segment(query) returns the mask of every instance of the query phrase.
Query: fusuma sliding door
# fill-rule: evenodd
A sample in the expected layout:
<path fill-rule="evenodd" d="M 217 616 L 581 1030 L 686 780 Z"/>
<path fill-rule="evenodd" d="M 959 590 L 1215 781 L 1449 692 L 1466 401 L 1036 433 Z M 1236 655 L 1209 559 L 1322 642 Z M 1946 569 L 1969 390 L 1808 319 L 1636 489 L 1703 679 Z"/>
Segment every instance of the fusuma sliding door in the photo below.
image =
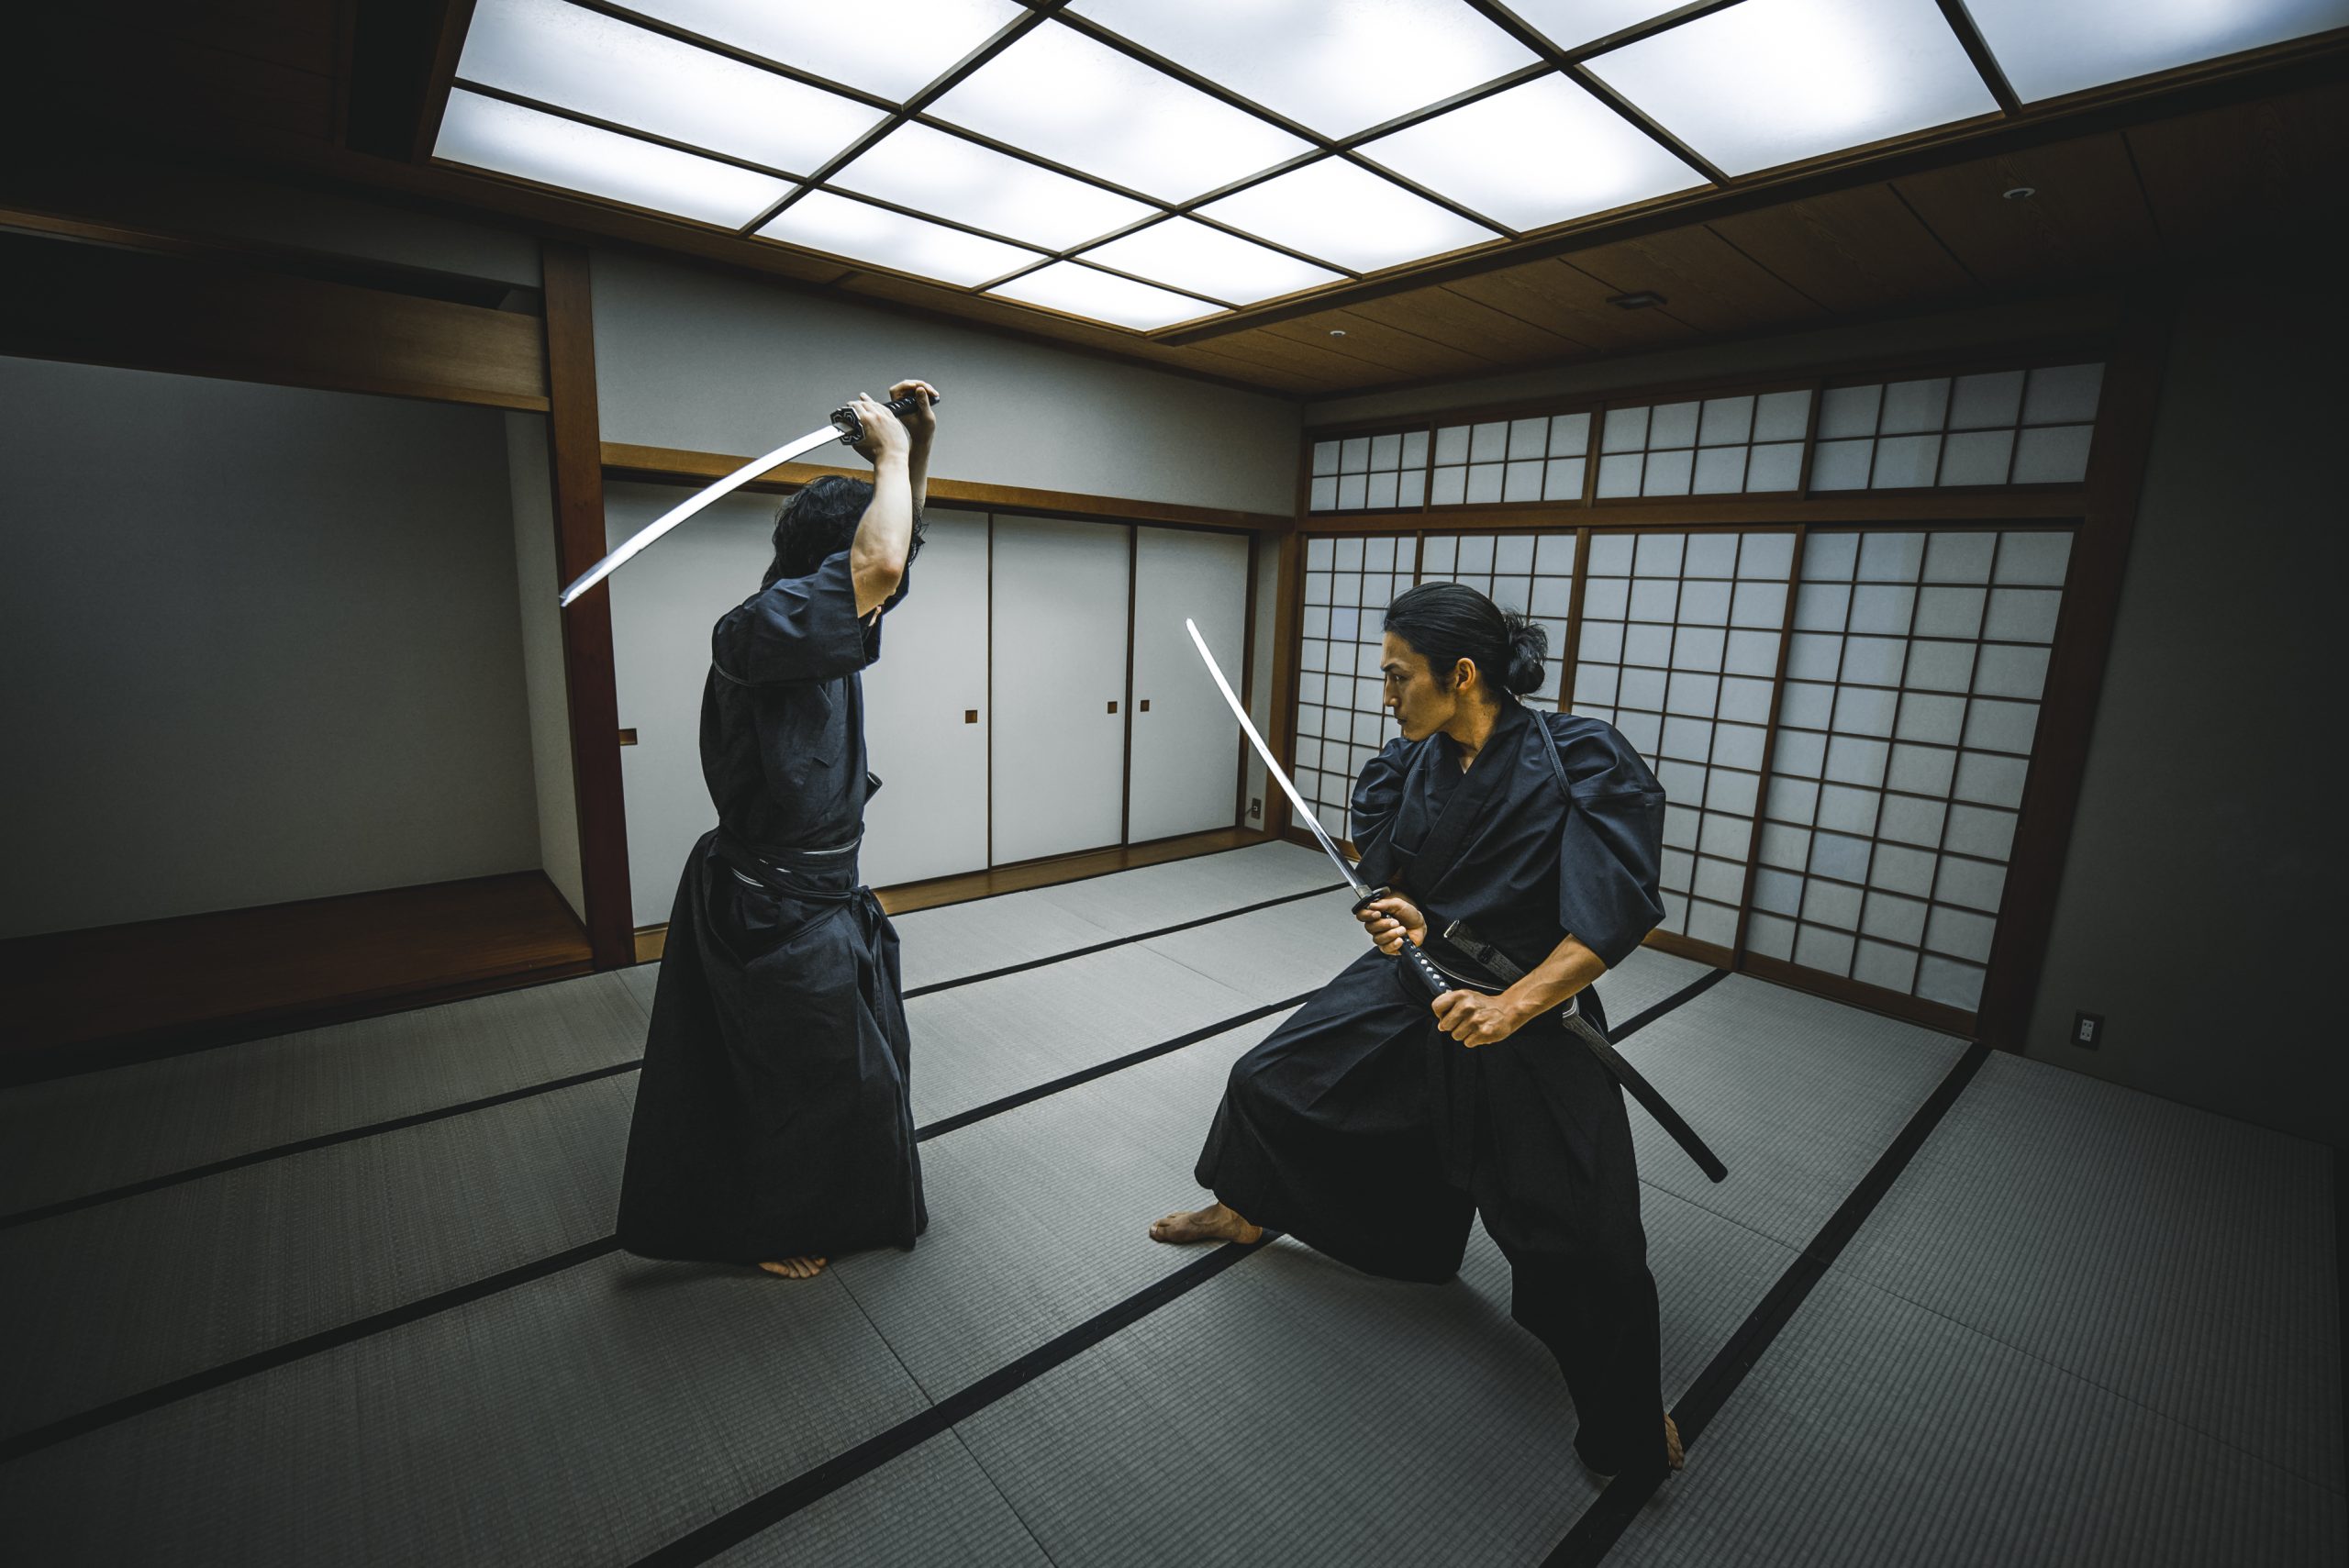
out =
<path fill-rule="evenodd" d="M 987 521 L 984 516 L 928 512 L 924 547 L 911 569 L 913 586 L 901 609 L 887 616 L 881 657 L 863 675 L 869 764 L 885 784 L 868 806 L 862 869 L 866 884 L 878 887 L 980 870 L 987 865 L 987 754 L 993 719 L 986 685 L 989 615 Z"/>
<path fill-rule="evenodd" d="M 990 787 L 995 865 L 1117 845 L 1120 840 L 1125 767 L 1127 650 L 1130 541 L 1130 526 L 1000 516 L 994 519 L 992 606 L 994 732 Z"/>
<path fill-rule="evenodd" d="M 1127 840 L 1137 843 L 1234 825 L 1241 732 L 1185 629 L 1186 617 L 1194 621 L 1235 690 L 1242 681 L 1249 540 L 1241 535 L 1143 527 L 1137 529 L 1134 588 L 1132 733 Z"/>

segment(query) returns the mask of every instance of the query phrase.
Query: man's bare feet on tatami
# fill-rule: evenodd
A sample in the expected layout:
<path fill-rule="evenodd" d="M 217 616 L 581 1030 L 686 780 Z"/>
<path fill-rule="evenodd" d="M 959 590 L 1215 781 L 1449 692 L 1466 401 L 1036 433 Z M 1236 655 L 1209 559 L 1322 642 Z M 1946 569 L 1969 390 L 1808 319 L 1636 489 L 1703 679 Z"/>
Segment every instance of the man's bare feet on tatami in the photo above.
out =
<path fill-rule="evenodd" d="M 796 1257 L 774 1262 L 761 1262 L 758 1266 L 761 1270 L 781 1277 L 802 1279 L 813 1278 L 825 1268 L 828 1260 L 818 1257 Z"/>
<path fill-rule="evenodd" d="M 1152 1240 L 1170 1244 L 1188 1244 L 1208 1241 L 1231 1241 L 1251 1245 L 1262 1238 L 1263 1230 L 1219 1201 L 1204 1209 L 1172 1214 L 1154 1223 L 1148 1231 Z"/>

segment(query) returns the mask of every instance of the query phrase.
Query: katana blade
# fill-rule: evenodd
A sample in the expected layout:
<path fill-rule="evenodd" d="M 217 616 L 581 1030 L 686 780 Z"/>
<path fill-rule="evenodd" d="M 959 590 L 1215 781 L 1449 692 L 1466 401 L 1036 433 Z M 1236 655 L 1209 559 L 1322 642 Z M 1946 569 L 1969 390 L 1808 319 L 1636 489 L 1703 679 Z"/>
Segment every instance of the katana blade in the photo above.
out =
<path fill-rule="evenodd" d="M 834 439 L 853 446 L 863 438 L 863 424 L 851 406 L 835 409 L 827 426 L 773 450 L 699 491 L 639 531 L 563 589 L 559 597 L 559 606 L 568 608 L 576 599 L 662 537 L 721 498 L 740 489 L 776 467 Z M 916 407 L 920 393 L 912 391 L 885 406 L 902 419 Z M 934 393 L 929 400 L 933 406 L 940 400 Z"/>
<path fill-rule="evenodd" d="M 1262 762 L 1358 896 L 1367 896 L 1371 891 L 1360 880 L 1275 759 L 1221 672 L 1194 622 L 1186 617 L 1185 624 L 1212 678 Z"/>

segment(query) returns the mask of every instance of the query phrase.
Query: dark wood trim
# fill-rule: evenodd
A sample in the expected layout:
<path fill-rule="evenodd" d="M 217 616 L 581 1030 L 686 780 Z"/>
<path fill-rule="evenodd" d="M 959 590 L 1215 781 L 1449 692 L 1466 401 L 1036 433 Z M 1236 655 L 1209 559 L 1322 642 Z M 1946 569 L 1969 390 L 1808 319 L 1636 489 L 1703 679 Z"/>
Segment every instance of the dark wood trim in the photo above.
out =
<path fill-rule="evenodd" d="M 1962 0 L 1937 0 L 1938 7 L 2003 115 L 2013 117 L 2025 112 L 2018 96 Z"/>
<path fill-rule="evenodd" d="M 1248 543 L 1241 692 L 1243 705 L 1253 702 L 1258 637 L 1259 578 L 1262 544 L 1261 536 L 1252 532 Z M 1249 766 L 1254 752 L 1242 735 L 1238 740 L 1233 821 L 1236 828 L 1249 828 L 1246 788 Z M 1269 715 L 1258 715 L 1260 732 L 1270 729 Z"/>
<path fill-rule="evenodd" d="M 1278 536 L 1277 592 L 1273 674 L 1274 710 L 1265 728 L 1265 740 L 1276 757 L 1293 769 L 1304 586 L 1304 537 L 1294 531 Z M 1297 831 L 1287 795 L 1268 779 L 1264 828 L 1275 835 Z"/>
<path fill-rule="evenodd" d="M 2043 967 L 2071 827 L 2076 815 L 2157 416 L 2172 320 L 2170 309 L 2145 296 L 2132 301 L 2128 322 L 2107 370 L 2090 457 L 2087 511 L 2076 534 L 2034 743 L 1978 1014 L 1981 1040 L 1998 1050 L 2022 1051 Z"/>
<path fill-rule="evenodd" d="M 1731 950 L 1679 933 L 1658 929 L 1650 932 L 1643 940 L 1642 945 L 1675 956 L 1691 960 L 1719 969 L 1733 968 Z"/>
<path fill-rule="evenodd" d="M 626 813 L 620 760 L 609 584 L 604 583 L 562 611 L 565 673 L 587 931 L 598 970 L 620 967 L 635 962 L 634 928 L 628 859 Z M 543 248 L 551 470 L 555 514 L 557 577 L 550 591 L 593 566 L 606 552 L 606 527 L 596 391 L 589 253 L 579 245 L 550 240 Z"/>
<path fill-rule="evenodd" d="M 585 934 L 542 872 L 533 870 L 19 938 L 0 943 L 0 988 L 12 1001 L 11 1033 L 0 1054 L 0 1083 L 20 1083 L 104 1068 L 527 985 L 589 972 Z"/>
<path fill-rule="evenodd" d="M 930 504 L 1044 517 L 1284 534 L 1295 527 L 1294 518 L 1283 516 L 1085 494 L 976 483 L 932 476 L 928 483 Z M 662 484 L 706 483 L 736 471 L 749 457 L 606 441 L 601 448 L 602 466 L 609 478 Z M 829 474 L 864 478 L 868 471 L 790 462 L 769 472 L 744 488 L 762 492 L 785 493 Z"/>
<path fill-rule="evenodd" d="M 2066 485 L 1836 492 L 1806 497 L 1793 492 L 1707 496 L 1646 497 L 1587 506 L 1556 503 L 1497 503 L 1424 514 L 1413 512 L 1313 514 L 1302 525 L 1318 536 L 1545 530 L 1568 532 L 1586 526 L 1605 530 L 1695 532 L 1800 524 L 1856 528 L 1890 525 L 2001 527 L 2034 524 L 2068 527 L 2087 507 L 2083 486 Z"/>
<path fill-rule="evenodd" d="M 418 119 L 409 161 L 421 163 L 432 156 L 474 9 L 476 0 L 441 0 L 441 10 L 422 110 Z"/>
<path fill-rule="evenodd" d="M 1560 651 L 1560 680 L 1557 710 L 1571 713 L 1579 661 L 1579 642 L 1582 629 L 1586 584 L 1590 575 L 1586 562 L 1594 533 L 1586 527 L 1575 529 L 1576 545 L 1574 575 L 1571 587 L 1565 648 Z"/>
<path fill-rule="evenodd" d="M 1127 528 L 1129 539 L 1128 616 L 1126 631 L 1122 711 L 1122 757 L 1121 763 L 1119 845 L 1130 845 L 1130 810 L 1133 778 L 1132 754 L 1136 706 L 1135 685 L 1135 639 L 1139 559 L 1139 528 L 1130 525 Z"/>
<path fill-rule="evenodd" d="M 69 231 L 79 226 L 30 219 L 0 235 L 0 266 L 9 284 L 0 294 L 0 354 L 529 411 L 547 409 L 542 325 L 535 317 L 167 251 L 130 249 Z"/>
<path fill-rule="evenodd" d="M 1738 962 L 1737 970 L 1753 977 L 1968 1040 L 1976 1039 L 1976 1015 L 1922 998 L 1894 992 L 1749 951 Z"/>
<path fill-rule="evenodd" d="M 1744 877 L 1737 914 L 1733 962 L 1742 962 L 1748 953 L 1748 933 L 1753 910 L 1753 893 L 1760 864 L 1759 840 L 1766 817 L 1767 793 L 1776 754 L 1786 680 L 1809 536 L 1808 527 L 1795 528 L 1780 646 L 1773 676 L 1763 751 L 1759 762 L 1759 777 Z"/>
<path fill-rule="evenodd" d="M 989 868 L 995 864 L 993 826 L 994 742 L 996 728 L 996 708 L 994 684 L 995 666 L 994 662 L 996 604 L 994 594 L 996 517 L 991 510 L 985 516 L 987 544 L 986 569 L 986 589 L 988 612 L 985 701 L 987 706 L 985 778 L 986 805 L 985 861 Z"/>

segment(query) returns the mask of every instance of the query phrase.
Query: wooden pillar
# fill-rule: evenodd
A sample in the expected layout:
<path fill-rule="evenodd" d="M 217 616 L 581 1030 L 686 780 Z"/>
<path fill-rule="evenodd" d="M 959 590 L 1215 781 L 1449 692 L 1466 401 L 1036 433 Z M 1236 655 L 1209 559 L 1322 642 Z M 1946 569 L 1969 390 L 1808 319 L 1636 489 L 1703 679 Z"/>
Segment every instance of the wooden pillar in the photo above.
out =
<path fill-rule="evenodd" d="M 2170 334 L 2171 314 L 2159 301 L 2141 295 L 2130 302 L 2107 367 L 2087 483 L 2087 509 L 2074 540 L 2057 630 L 1976 1021 L 1976 1038 L 1995 1049 L 2021 1052 L 2046 955 L 2069 837 L 2084 779 L 2090 736 L 2118 613 L 2123 575 L 2152 442 Z"/>
<path fill-rule="evenodd" d="M 562 614 L 564 662 L 587 931 L 596 969 L 613 969 L 636 962 L 619 747 L 609 583 L 587 592 Z M 549 420 L 558 587 L 592 567 L 606 552 L 601 442 L 597 407 L 588 251 L 575 243 L 547 241 L 542 248 L 550 414 Z"/>

